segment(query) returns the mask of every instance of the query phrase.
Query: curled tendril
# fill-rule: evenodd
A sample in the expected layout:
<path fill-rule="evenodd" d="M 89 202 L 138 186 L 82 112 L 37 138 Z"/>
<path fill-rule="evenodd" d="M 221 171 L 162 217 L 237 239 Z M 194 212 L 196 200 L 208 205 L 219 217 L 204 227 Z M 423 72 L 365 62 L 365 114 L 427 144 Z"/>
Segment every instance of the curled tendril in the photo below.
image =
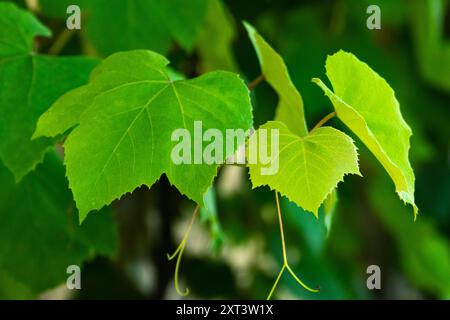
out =
<path fill-rule="evenodd" d="M 175 251 L 172 255 L 168 254 L 167 255 L 167 259 L 170 261 L 177 257 L 174 276 L 174 282 L 175 288 L 178 294 L 182 296 L 187 296 L 189 293 L 189 289 L 187 288 L 183 291 L 180 290 L 179 283 L 179 269 L 181 261 L 182 256 L 188 239 L 194 222 L 197 216 L 200 207 L 197 205 L 193 213 L 188 227 L 182 240 L 179 245 Z"/>

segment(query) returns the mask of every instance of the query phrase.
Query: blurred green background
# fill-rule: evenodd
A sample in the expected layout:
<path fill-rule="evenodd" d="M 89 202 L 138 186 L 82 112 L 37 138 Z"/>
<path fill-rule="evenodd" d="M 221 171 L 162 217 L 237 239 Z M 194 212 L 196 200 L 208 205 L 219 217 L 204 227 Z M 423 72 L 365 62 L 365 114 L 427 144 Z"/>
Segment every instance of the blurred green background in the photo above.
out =
<path fill-rule="evenodd" d="M 394 191 L 394 186 L 380 164 L 354 136 L 360 155 L 362 177 L 348 176 L 338 189 L 338 203 L 333 213 L 325 217 L 322 208 L 318 219 L 283 198 L 281 204 L 285 227 L 287 250 L 291 266 L 305 283 L 322 288 L 319 293 L 308 293 L 285 273 L 273 298 L 282 299 L 450 299 L 450 0 L 342 0 L 330 1 L 270 0 L 224 1 L 212 0 L 207 3 L 204 20 L 191 48 L 175 43 L 135 43 L 135 47 L 155 50 L 167 56 L 173 69 L 190 78 L 208 70 L 225 69 L 236 71 L 249 82 L 261 73 L 256 55 L 240 21 L 248 20 L 285 59 L 292 79 L 303 96 L 309 127 L 333 110 L 330 102 L 310 79 L 314 77 L 325 78 L 324 64 L 327 56 L 341 49 L 351 52 L 386 79 L 395 91 L 404 117 L 413 130 L 410 159 L 416 175 L 416 200 L 421 212 L 414 223 L 412 210 L 400 201 Z M 263 187 L 252 191 L 245 168 L 227 167 L 222 169 L 215 183 L 215 194 L 210 195 L 210 206 L 195 224 L 181 263 L 180 275 L 181 285 L 190 289 L 188 298 L 265 299 L 282 264 L 280 236 L 273 193 Z M 98 257 L 83 264 L 82 290 L 74 293 L 60 287 L 43 293 L 42 298 L 141 298 L 172 299 L 180 298 L 174 290 L 174 262 L 167 261 L 166 254 L 174 251 L 182 237 L 194 205 L 181 196 L 164 178 L 150 189 L 141 188 L 111 205 L 119 232 L 118 251 L 112 259 Z M 102 14 L 83 13 L 83 25 L 88 20 L 88 36 L 82 31 L 65 37 L 65 7 L 74 1 L 43 0 L 39 1 L 14 1 L 22 6 L 28 6 L 54 33 L 54 38 L 39 42 L 39 51 L 46 52 L 62 41 L 58 55 L 88 54 L 101 58 L 115 51 L 133 49 L 121 41 L 121 24 L 109 27 L 110 32 L 97 39 L 94 18 L 114 24 L 113 13 L 123 1 L 92 1 L 102 8 Z M 264 82 L 252 92 L 255 128 L 274 117 L 278 97 Z M 380 265 L 382 277 L 382 290 L 371 290 L 366 288 L 367 266 Z M 381 8 L 381 30 L 370 30 L 366 27 L 367 7 L 374 4 Z M 150 19 L 142 19 L 138 22 L 148 36 L 157 33 Z M 184 1 L 184 13 L 198 10 L 198 1 Z M 336 119 L 329 124 L 344 130 L 344 126 Z"/>

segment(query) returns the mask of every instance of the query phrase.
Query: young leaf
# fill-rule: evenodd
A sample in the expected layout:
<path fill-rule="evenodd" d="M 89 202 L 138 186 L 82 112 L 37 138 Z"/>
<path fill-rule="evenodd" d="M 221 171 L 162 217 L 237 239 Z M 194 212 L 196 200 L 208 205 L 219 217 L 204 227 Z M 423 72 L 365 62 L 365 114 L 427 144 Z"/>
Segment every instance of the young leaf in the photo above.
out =
<path fill-rule="evenodd" d="M 345 174 L 359 174 L 357 150 L 351 138 L 339 130 L 329 127 L 322 127 L 314 130 L 305 136 L 299 136 L 291 132 L 283 122 L 271 121 L 263 125 L 254 133 L 254 137 L 258 137 L 260 130 L 270 130 L 275 129 L 279 130 L 279 150 L 275 155 L 271 155 L 272 159 L 279 158 L 279 169 L 277 173 L 272 175 L 263 175 L 261 169 L 265 166 L 259 163 L 249 165 L 253 189 L 259 186 L 267 185 L 272 189 L 276 190 L 304 209 L 312 212 L 317 216 L 319 206 L 343 178 Z M 261 139 L 258 143 L 258 150 L 270 150 L 271 139 L 268 143 Z"/>
<path fill-rule="evenodd" d="M 266 80 L 278 94 L 279 98 L 279 104 L 277 108 L 275 120 L 285 123 L 290 131 L 300 136 L 305 136 L 308 132 L 306 121 L 304 115 L 303 102 L 300 94 L 291 81 L 287 68 L 282 58 L 257 32 L 250 24 L 243 22 L 246 28 L 249 36 L 257 53 L 263 74 Z"/>
<path fill-rule="evenodd" d="M 70 1 L 64 0 L 64 3 L 58 3 L 62 0 L 39 0 L 39 7 L 44 14 L 52 16 L 66 17 L 67 3 L 79 5 L 83 14 L 83 26 L 81 30 L 87 37 L 100 54 L 107 55 L 120 51 L 139 49 L 149 49 L 164 53 L 169 49 L 173 39 L 177 41 L 185 50 L 191 50 L 201 30 L 206 14 L 209 0 L 163 0 L 76 0 Z"/>
<path fill-rule="evenodd" d="M 116 227 L 113 221 L 111 213 L 106 211 L 90 217 L 80 227 L 77 223 L 77 215 L 64 174 L 64 169 L 61 162 L 53 152 L 46 156 L 45 161 L 19 183 L 16 184 L 10 172 L 0 164 L 0 279 L 2 271 L 17 284 L 11 284 L 11 290 L 8 294 L 14 293 L 13 289 L 22 290 L 19 286 L 21 284 L 29 289 L 31 293 L 36 294 L 53 287 L 64 281 L 67 277 L 66 269 L 70 265 L 80 265 L 85 260 L 99 253 L 110 256 L 116 253 L 117 239 Z M 17 291 L 15 295 L 21 294 Z"/>
<path fill-rule="evenodd" d="M 83 220 L 90 210 L 98 209 L 117 198 L 143 184 L 151 186 L 164 172 L 179 191 L 201 205 L 204 195 L 216 174 L 218 164 L 174 164 L 170 154 L 175 143 L 170 140 L 175 129 L 187 129 L 192 136 L 195 121 L 202 121 L 203 129 L 216 128 L 225 136 L 226 129 L 248 129 L 253 125 L 248 88 L 236 74 L 222 71 L 208 73 L 191 80 L 172 81 L 168 78 L 166 68 L 168 61 L 161 55 L 148 51 L 132 51 L 112 55 L 94 70 L 89 84 L 70 92 L 55 103 L 47 113 L 40 119 L 35 136 L 47 135 L 52 136 L 62 133 L 73 126 L 79 124 L 70 134 L 65 143 L 65 162 L 70 185 Z M 224 152 L 222 161 L 228 156 Z M 198 142 L 203 136 L 196 136 Z M 231 152 L 236 152 L 236 145 Z"/>
<path fill-rule="evenodd" d="M 414 202 L 414 174 L 408 159 L 409 141 L 412 131 L 401 115 L 399 104 L 392 89 L 389 84 L 366 64 L 360 61 L 352 54 L 341 51 L 328 57 L 326 64 L 327 75 L 333 85 L 334 93 L 329 89 L 318 79 L 312 80 L 321 87 L 332 102 L 337 115 L 363 142 L 381 163 L 388 173 L 393 181 L 399 196 L 404 202 L 413 205 L 415 216 L 418 210 Z"/>
<path fill-rule="evenodd" d="M 38 55 L 31 51 L 34 36 L 49 36 L 50 32 L 30 14 L 9 3 L 0 3 L 0 108 L 2 116 L 0 118 L 0 158 L 7 167 L 14 173 L 16 180 L 19 180 L 34 168 L 42 160 L 47 149 L 53 144 L 52 140 L 44 138 L 31 141 L 31 136 L 35 129 L 36 122 L 40 115 L 63 93 L 86 82 L 87 76 L 95 64 L 95 60 L 84 58 L 57 58 L 48 56 Z"/>

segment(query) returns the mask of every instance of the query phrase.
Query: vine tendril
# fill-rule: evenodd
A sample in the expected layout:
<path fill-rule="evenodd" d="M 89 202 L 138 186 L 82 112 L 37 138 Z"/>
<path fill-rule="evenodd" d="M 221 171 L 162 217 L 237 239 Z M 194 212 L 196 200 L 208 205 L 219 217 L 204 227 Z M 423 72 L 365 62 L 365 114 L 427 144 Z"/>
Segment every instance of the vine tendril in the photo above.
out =
<path fill-rule="evenodd" d="M 189 293 L 189 289 L 187 288 L 183 291 L 180 290 L 179 283 L 179 270 L 181 259 L 194 222 L 198 214 L 200 207 L 198 204 L 195 208 L 190 221 L 187 229 L 184 235 L 182 240 L 177 248 L 171 256 L 168 252 L 167 257 L 169 261 L 170 261 L 177 257 L 176 264 L 175 268 L 174 281 L 175 288 L 178 294 L 182 296 L 187 296 Z"/>
<path fill-rule="evenodd" d="M 281 213 L 279 199 L 277 190 L 275 191 L 275 195 L 277 208 L 280 231 L 281 240 L 282 244 L 283 264 L 276 279 L 274 284 L 267 297 L 267 300 L 270 300 L 276 288 L 281 277 L 286 269 L 287 269 L 294 279 L 305 289 L 311 292 L 315 293 L 321 291 L 318 289 L 313 289 L 308 286 L 302 281 L 300 279 L 295 273 L 289 265 L 287 258 L 285 240 L 284 235 L 284 231 Z"/>

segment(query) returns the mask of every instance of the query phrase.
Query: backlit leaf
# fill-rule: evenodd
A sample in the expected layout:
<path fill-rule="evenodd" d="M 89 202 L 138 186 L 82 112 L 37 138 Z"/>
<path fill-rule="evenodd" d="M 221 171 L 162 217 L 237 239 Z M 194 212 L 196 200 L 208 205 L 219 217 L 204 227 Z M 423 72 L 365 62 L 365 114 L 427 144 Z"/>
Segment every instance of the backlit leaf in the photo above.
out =
<path fill-rule="evenodd" d="M 12 174 L 0 164 L 0 272 L 1 288 L 5 284 L 2 277 L 8 278 L 8 292 L 3 292 L 0 288 L 0 297 L 17 298 L 31 293 L 36 294 L 53 287 L 65 281 L 67 277 L 66 269 L 70 265 L 81 265 L 83 261 L 100 253 L 110 256 L 116 253 L 117 239 L 116 227 L 112 219 L 111 211 L 105 210 L 98 214 L 89 217 L 80 227 L 77 222 L 77 214 L 64 174 L 64 169 L 61 162 L 54 153 L 50 153 L 44 162 L 18 184 L 15 183 Z"/>
<path fill-rule="evenodd" d="M 39 0 L 40 11 L 49 16 L 68 17 L 66 10 L 69 4 L 79 5 L 82 13 L 82 26 L 81 31 L 101 55 L 108 55 L 120 51 L 139 49 L 150 49 L 164 54 L 170 47 L 174 39 L 186 50 L 191 50 L 202 28 L 210 0 L 77 0 L 71 1 Z"/>
<path fill-rule="evenodd" d="M 387 82 L 366 64 L 360 61 L 352 54 L 341 51 L 328 57 L 326 64 L 327 75 L 333 86 L 334 92 L 329 89 L 318 79 L 313 79 L 331 100 L 338 116 L 363 142 L 381 163 L 388 173 L 393 181 L 399 196 L 404 202 L 413 205 L 415 216 L 418 210 L 414 202 L 414 173 L 409 162 L 408 153 L 410 146 L 409 141 L 412 131 L 401 115 L 399 104 L 392 89 Z"/>
<path fill-rule="evenodd" d="M 279 150 L 275 155 L 271 155 L 272 159 L 279 158 L 279 171 L 272 175 L 263 175 L 261 169 L 266 166 L 260 163 L 254 164 L 249 164 L 251 181 L 254 188 L 260 186 L 267 185 L 272 189 L 276 190 L 304 209 L 313 212 L 317 217 L 318 209 L 321 204 L 343 178 L 345 174 L 359 174 L 357 150 L 353 143 L 352 139 L 339 130 L 329 127 L 322 127 L 314 130 L 305 136 L 300 137 L 291 132 L 283 122 L 272 121 L 261 126 L 253 135 L 257 136 L 261 130 L 279 130 Z M 261 139 L 258 143 L 258 148 L 271 150 L 270 146 L 273 142 L 270 138 L 267 142 Z M 271 136 L 268 131 L 267 136 Z"/>

